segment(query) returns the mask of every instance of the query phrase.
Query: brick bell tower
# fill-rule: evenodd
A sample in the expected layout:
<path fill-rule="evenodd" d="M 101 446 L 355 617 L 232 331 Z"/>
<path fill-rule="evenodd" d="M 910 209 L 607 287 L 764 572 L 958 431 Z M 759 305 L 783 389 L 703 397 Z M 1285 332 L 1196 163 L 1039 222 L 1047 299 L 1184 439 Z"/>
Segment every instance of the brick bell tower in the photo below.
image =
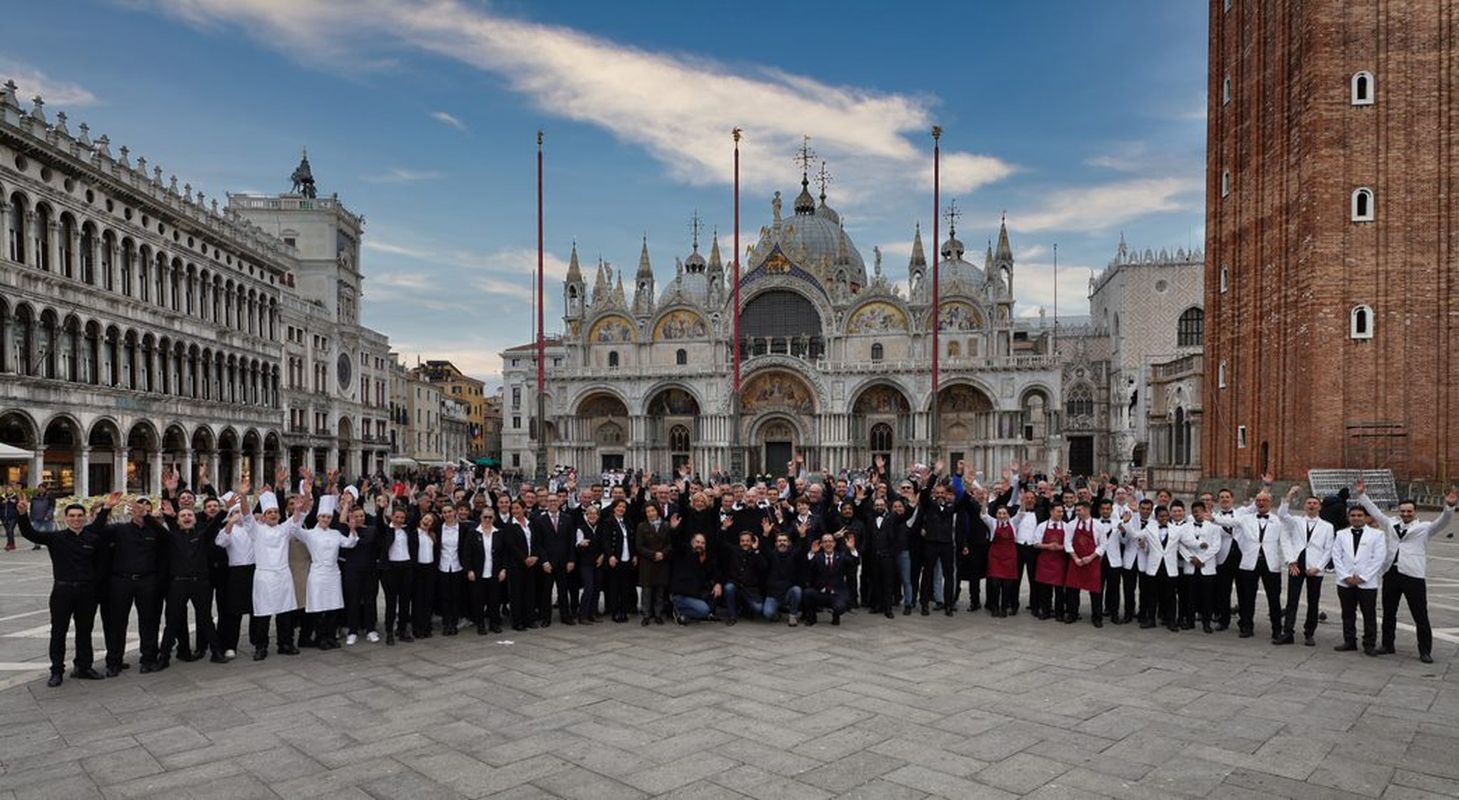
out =
<path fill-rule="evenodd" d="M 1454 130 L 1459 60 L 1459 0 L 1211 0 L 1209 39 L 1203 472 L 1210 477 L 1254 478 L 1269 470 L 1284 479 L 1303 479 L 1309 468 L 1392 468 L 1399 479 L 1446 484 L 1459 479 L 1459 352 L 1459 270 L 1456 266 L 1456 164 L 1459 142 Z"/>

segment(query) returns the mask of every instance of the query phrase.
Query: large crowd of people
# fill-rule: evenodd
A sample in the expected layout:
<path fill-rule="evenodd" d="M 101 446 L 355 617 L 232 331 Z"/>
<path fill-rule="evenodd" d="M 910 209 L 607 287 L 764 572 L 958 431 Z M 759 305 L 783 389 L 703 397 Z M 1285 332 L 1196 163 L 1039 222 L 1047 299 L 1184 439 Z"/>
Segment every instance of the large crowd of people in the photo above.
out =
<path fill-rule="evenodd" d="M 1040 620 L 1217 633 L 1234 626 L 1242 639 L 1255 636 L 1258 593 L 1264 594 L 1273 645 L 1295 644 L 1300 606 L 1302 643 L 1314 646 L 1324 578 L 1335 579 L 1341 610 L 1341 652 L 1361 649 L 1368 655 L 1394 654 L 1398 601 L 1406 600 L 1423 662 L 1433 660 L 1425 593 L 1426 542 L 1453 522 L 1459 491 L 1450 492 L 1437 519 L 1419 522 L 1414 503 L 1405 500 L 1391 518 L 1372 504 L 1362 483 L 1329 497 L 1304 496 L 1298 485 L 1279 498 L 1267 487 L 1243 504 L 1227 489 L 1186 499 L 1101 477 L 1044 476 L 1015 462 L 987 487 L 959 463 L 948 475 L 941 462 L 894 476 L 881 458 L 856 477 L 808 471 L 798 457 L 783 476 L 736 483 L 720 475 L 703 482 L 686 469 L 662 481 L 633 472 L 583 484 L 567 469 L 546 484 L 509 487 L 498 473 L 451 470 L 394 481 L 277 471 L 271 483 L 216 491 L 203 470 L 194 489 L 168 470 L 160 502 L 112 493 L 92 509 L 70 504 L 59 525 L 17 497 L 14 519 L 25 539 L 48 549 L 55 577 L 51 597 L 50 686 L 61 685 L 69 628 L 76 629 L 72 677 L 98 680 L 90 637 L 99 610 L 104 632 L 106 678 L 122 674 L 133 608 L 140 638 L 140 673 L 167 669 L 173 660 L 225 663 L 237 656 L 245 615 L 252 659 L 383 641 L 386 646 L 460 634 L 463 620 L 480 635 L 562 625 L 748 622 L 838 625 L 855 610 L 895 618 L 956 613 L 960 604 L 999 619 L 1025 612 Z"/>

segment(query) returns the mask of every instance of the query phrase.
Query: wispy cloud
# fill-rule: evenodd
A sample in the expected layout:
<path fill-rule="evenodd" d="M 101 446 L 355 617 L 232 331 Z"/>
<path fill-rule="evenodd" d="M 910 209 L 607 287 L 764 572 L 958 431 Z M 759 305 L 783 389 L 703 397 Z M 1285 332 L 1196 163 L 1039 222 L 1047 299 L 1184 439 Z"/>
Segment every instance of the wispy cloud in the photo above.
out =
<path fill-rule="evenodd" d="M 809 135 L 813 146 L 838 172 L 838 190 L 845 198 L 884 196 L 889 187 L 915 192 L 926 189 L 934 98 L 828 84 L 814 78 L 755 65 L 727 64 L 682 54 L 649 51 L 568 28 L 514 19 L 455 0 L 322 0 L 306 3 L 280 3 L 275 0 L 151 0 L 152 6 L 201 26 L 236 24 L 272 46 L 313 59 L 369 60 L 373 51 L 408 45 L 503 77 L 509 87 L 549 114 L 596 126 L 649 152 L 675 178 L 694 185 L 731 179 L 730 130 L 743 127 L 742 166 L 745 183 L 760 190 L 784 182 L 787 156 Z M 1014 167 L 994 156 L 956 150 L 956 135 L 944 136 L 945 191 L 963 194 L 1012 174 Z M 431 115 L 446 124 L 445 111 Z"/>
<path fill-rule="evenodd" d="M 76 83 L 51 78 L 41 71 L 29 65 L 9 59 L 0 58 L 0 77 L 14 81 L 17 85 L 17 97 L 24 102 L 37 95 L 42 96 L 46 103 L 57 106 L 76 107 L 98 104 L 99 100 L 92 92 Z"/>
<path fill-rule="evenodd" d="M 460 131 L 468 130 L 466 124 L 456 116 L 446 111 L 435 111 L 430 114 L 430 117 L 448 126 Z"/>
<path fill-rule="evenodd" d="M 394 167 L 383 173 L 362 176 L 361 180 L 369 183 L 386 184 L 398 184 L 437 180 L 444 176 L 441 172 L 434 170 L 422 170 Z"/>
<path fill-rule="evenodd" d="M 1053 230 L 1098 233 L 1111 230 L 1131 220 L 1152 214 L 1190 210 L 1199 199 L 1198 192 L 1203 188 L 1200 179 L 1167 177 L 1129 180 L 1091 186 L 1060 190 L 1049 194 L 1042 207 L 1009 216 L 1010 226 L 1023 231 L 1042 231 Z"/>

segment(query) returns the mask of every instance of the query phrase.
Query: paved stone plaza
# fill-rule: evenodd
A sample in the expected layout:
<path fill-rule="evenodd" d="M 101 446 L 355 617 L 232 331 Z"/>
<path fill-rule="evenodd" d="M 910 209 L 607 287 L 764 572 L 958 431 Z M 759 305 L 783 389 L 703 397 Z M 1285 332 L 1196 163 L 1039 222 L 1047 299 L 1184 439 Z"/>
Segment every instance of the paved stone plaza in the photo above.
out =
<path fill-rule="evenodd" d="M 1415 658 L 1412 629 L 1399 631 L 1400 656 L 1375 659 L 1331 651 L 1339 637 L 1332 588 L 1317 648 L 1270 646 L 1262 624 L 1256 638 L 1038 622 L 1025 615 L 998 621 L 984 615 L 886 620 L 855 613 L 839 628 L 742 625 L 553 627 L 518 638 L 464 636 L 390 647 L 375 645 L 226 665 L 176 664 L 165 673 L 44 687 L 47 561 L 29 550 L 0 556 L 0 798 L 167 797 L 591 797 L 595 800 L 652 795 L 692 797 L 1156 797 L 1388 797 L 1459 796 L 1459 694 L 1454 667 L 1459 627 L 1459 544 L 1444 538 L 1431 548 L 1431 601 L 1439 638 L 1431 667 Z"/>

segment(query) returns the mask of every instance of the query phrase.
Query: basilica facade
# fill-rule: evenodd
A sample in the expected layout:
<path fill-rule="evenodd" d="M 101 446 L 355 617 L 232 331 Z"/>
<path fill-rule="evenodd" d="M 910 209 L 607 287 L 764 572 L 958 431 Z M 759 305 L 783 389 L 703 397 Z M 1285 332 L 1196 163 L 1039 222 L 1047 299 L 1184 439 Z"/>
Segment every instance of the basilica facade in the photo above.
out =
<path fill-rule="evenodd" d="M 553 339 L 548 354 L 545 434 L 550 465 L 573 465 L 584 471 L 643 468 L 663 475 L 686 461 L 702 473 L 732 469 L 734 448 L 742 448 L 745 474 L 783 473 L 788 461 L 801 454 L 809 467 L 861 470 L 880 454 L 897 470 L 936 457 L 961 460 L 989 475 L 1016 458 L 1048 467 L 1064 463 L 1057 411 L 1061 405 L 1061 371 L 1044 334 L 1015 319 L 1015 262 L 1005 224 L 977 265 L 952 230 L 941 245 L 939 314 L 933 320 L 931 267 L 919 228 L 906 270 L 906 290 L 885 272 L 877 249 L 870 270 L 823 193 L 817 200 L 803 174 L 800 193 L 786 214 L 778 192 L 771 203 L 770 218 L 744 256 L 740 284 L 741 385 L 736 397 L 733 380 L 733 271 L 714 238 L 705 256 L 696 237 L 666 286 L 658 287 L 646 240 L 630 284 L 607 263 L 582 269 L 575 247 L 562 289 L 565 313 L 562 337 Z M 505 468 L 535 472 L 535 349 L 521 346 L 504 352 L 503 460 Z M 942 379 L 934 394 L 930 373 L 934 324 L 938 327 Z"/>

